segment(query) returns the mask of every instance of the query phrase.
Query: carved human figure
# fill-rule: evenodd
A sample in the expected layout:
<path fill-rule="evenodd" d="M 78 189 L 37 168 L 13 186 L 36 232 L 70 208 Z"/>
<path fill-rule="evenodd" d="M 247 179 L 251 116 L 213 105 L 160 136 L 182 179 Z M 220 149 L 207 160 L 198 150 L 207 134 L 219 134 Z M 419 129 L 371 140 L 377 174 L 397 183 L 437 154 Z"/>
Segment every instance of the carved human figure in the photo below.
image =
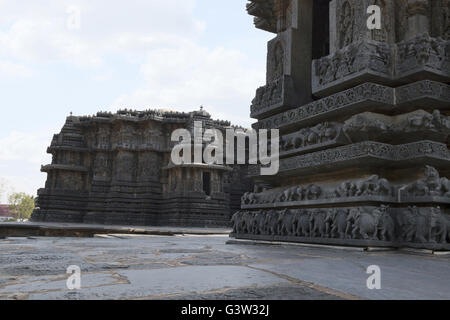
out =
<path fill-rule="evenodd" d="M 341 39 L 340 48 L 341 48 L 345 47 L 353 42 L 354 24 L 355 17 L 354 16 L 354 10 L 351 5 L 349 1 L 345 1 L 343 5 L 342 4 L 342 9 L 340 19 L 341 34 L 340 35 Z"/>
<path fill-rule="evenodd" d="M 281 42 L 277 42 L 273 50 L 272 58 L 270 64 L 271 62 L 272 68 L 272 81 L 281 78 L 281 77 L 284 73 L 284 51 L 283 46 Z"/>

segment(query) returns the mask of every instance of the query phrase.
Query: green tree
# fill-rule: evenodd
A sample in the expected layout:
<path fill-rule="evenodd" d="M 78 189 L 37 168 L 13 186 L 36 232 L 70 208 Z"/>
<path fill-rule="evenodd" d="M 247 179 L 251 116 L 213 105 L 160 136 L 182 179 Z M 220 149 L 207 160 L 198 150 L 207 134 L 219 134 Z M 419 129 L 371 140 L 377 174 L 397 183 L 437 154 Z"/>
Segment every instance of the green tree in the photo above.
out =
<path fill-rule="evenodd" d="M 16 220 L 21 219 L 29 219 L 34 209 L 35 205 L 34 197 L 23 193 L 12 193 L 9 197 L 9 205 L 11 212 Z"/>

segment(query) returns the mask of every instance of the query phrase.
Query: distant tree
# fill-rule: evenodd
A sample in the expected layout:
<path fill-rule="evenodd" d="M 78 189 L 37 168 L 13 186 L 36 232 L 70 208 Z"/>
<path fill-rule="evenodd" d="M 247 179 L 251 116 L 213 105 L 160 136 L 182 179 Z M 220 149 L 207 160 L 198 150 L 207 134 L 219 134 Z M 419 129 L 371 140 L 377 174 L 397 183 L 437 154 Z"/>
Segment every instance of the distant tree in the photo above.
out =
<path fill-rule="evenodd" d="M 33 196 L 28 195 L 24 193 L 12 193 L 9 197 L 9 205 L 11 212 L 16 220 L 23 219 L 28 219 L 30 218 L 35 206 L 35 201 Z"/>

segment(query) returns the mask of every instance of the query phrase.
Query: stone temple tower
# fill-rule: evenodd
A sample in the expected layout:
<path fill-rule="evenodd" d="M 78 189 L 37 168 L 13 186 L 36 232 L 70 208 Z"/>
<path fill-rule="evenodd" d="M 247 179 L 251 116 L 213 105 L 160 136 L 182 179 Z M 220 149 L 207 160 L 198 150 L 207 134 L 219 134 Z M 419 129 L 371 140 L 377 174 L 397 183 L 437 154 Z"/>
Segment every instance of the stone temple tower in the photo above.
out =
<path fill-rule="evenodd" d="M 251 106 L 251 117 L 257 119 L 253 129 L 280 129 L 280 170 L 277 176 L 261 176 L 256 166 L 249 171 L 257 184 L 253 193 L 244 194 L 240 210 L 233 217 L 233 236 L 237 238 L 348 245 L 403 246 L 450 250 L 450 154 L 449 150 L 450 118 L 450 0 L 252 0 L 247 5 L 248 13 L 254 17 L 256 27 L 276 35 L 268 44 L 266 84 L 258 89 Z M 381 29 L 369 28 L 367 22 L 371 14 L 367 9 L 374 4 L 381 9 Z"/>

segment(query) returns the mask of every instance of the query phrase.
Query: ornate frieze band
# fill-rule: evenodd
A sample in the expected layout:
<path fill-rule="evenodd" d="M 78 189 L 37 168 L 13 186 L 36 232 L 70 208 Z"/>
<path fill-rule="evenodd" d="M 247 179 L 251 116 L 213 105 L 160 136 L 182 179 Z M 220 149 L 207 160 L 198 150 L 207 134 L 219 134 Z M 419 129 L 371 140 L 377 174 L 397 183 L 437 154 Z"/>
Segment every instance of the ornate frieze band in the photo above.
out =
<path fill-rule="evenodd" d="M 253 211 L 243 210 L 237 212 L 232 218 L 233 230 L 231 236 L 237 238 L 244 239 L 332 244 L 363 246 L 385 246 L 402 247 L 400 246 L 427 248 L 437 250 L 450 249 L 450 216 L 439 207 L 421 207 L 411 206 L 404 208 L 391 208 L 385 205 L 377 206 L 337 208 L 266 210 Z"/>
<path fill-rule="evenodd" d="M 391 166 L 395 166 L 404 161 L 412 162 L 426 158 L 446 166 L 450 166 L 450 153 L 446 144 L 429 141 L 421 141 L 400 145 L 393 145 L 377 142 L 367 141 L 311 153 L 288 158 L 280 160 L 280 167 L 279 174 L 282 175 L 290 174 L 294 171 L 298 174 L 302 172 L 306 172 L 310 174 L 316 171 L 335 170 L 338 168 L 344 168 L 352 166 L 357 161 L 360 166 L 378 165 Z M 249 166 L 249 176 L 259 176 L 260 169 L 258 165 Z"/>
<path fill-rule="evenodd" d="M 371 83 L 366 83 L 308 104 L 276 115 L 259 121 L 252 126 L 256 129 L 278 129 L 283 130 L 291 127 L 311 125 L 319 122 L 335 115 L 355 114 L 361 112 L 379 110 L 385 110 L 396 111 L 394 108 L 408 104 L 410 108 L 423 100 L 427 100 L 427 105 L 433 106 L 434 103 L 449 105 L 450 85 L 433 81 L 425 80 L 396 88 L 392 88 L 377 84 Z"/>

